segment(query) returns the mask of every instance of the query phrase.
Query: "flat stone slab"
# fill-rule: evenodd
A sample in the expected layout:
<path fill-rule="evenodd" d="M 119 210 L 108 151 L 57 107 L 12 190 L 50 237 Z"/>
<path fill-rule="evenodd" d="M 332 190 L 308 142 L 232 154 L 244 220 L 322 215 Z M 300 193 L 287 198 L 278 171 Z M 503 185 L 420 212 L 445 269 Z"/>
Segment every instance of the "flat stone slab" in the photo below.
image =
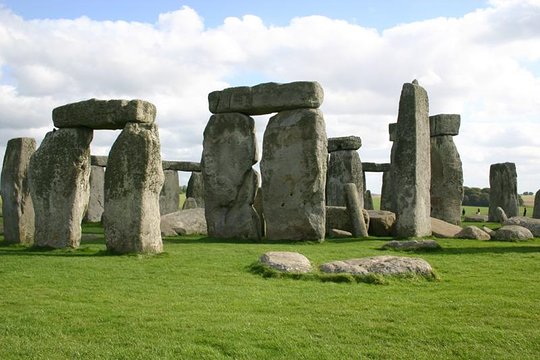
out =
<path fill-rule="evenodd" d="M 372 274 L 391 275 L 399 275 L 416 274 L 424 276 L 434 276 L 432 266 L 424 260 L 419 258 L 403 257 L 383 255 L 384 256 L 378 256 L 338 261 L 326 263 L 320 266 L 320 270 L 325 273 L 346 273 L 354 275 L 368 275 Z"/>
<path fill-rule="evenodd" d="M 530 230 L 522 226 L 516 225 L 505 225 L 496 231 L 491 238 L 492 240 L 505 241 L 523 241 L 531 239 L 534 237 Z"/>
<path fill-rule="evenodd" d="M 330 229 L 328 232 L 328 236 L 331 238 L 345 238 L 352 237 L 352 233 L 348 231 L 337 229 Z"/>
<path fill-rule="evenodd" d="M 188 172 L 201 172 L 201 166 L 200 162 L 177 161 L 162 161 L 163 169 L 166 170 L 172 170 Z"/>
<path fill-rule="evenodd" d="M 475 226 L 468 226 L 464 228 L 459 232 L 459 233 L 455 235 L 455 238 L 465 239 L 486 240 L 490 240 L 491 238 L 490 234 L 487 232 Z"/>
<path fill-rule="evenodd" d="M 391 163 L 380 163 L 366 162 L 362 162 L 362 170 L 365 172 L 385 172 L 390 170 Z"/>
<path fill-rule="evenodd" d="M 93 129 L 123 129 L 128 122 L 141 123 L 145 123 L 149 124 L 154 123 L 156 115 L 156 107 L 152 103 L 142 100 L 106 100 L 91 99 L 61 106 L 54 109 L 52 113 L 53 121 L 55 127 L 60 128 L 86 127 Z"/>
<path fill-rule="evenodd" d="M 324 97 L 324 93 L 322 88 L 319 83 L 307 81 L 300 81 L 283 84 L 273 83 L 265 83 L 257 85 L 253 87 L 234 87 L 212 92 L 208 95 L 209 107 L 210 112 L 214 114 L 222 113 L 239 112 L 248 115 L 259 115 L 268 114 L 285 110 L 290 110 L 302 108 L 319 108 L 323 101 Z"/>
<path fill-rule="evenodd" d="M 530 230 L 534 237 L 540 237 L 540 219 L 537 219 L 520 216 L 516 216 L 508 219 L 504 222 L 504 225 L 519 225 L 526 228 Z"/>
<path fill-rule="evenodd" d="M 437 114 L 429 117 L 430 127 L 430 137 L 438 136 L 442 136 L 446 135 L 455 136 L 459 134 L 460 122 L 460 114 Z"/>
<path fill-rule="evenodd" d="M 464 217 L 464 222 L 487 222 L 488 220 L 488 215 L 470 215 Z"/>
<path fill-rule="evenodd" d="M 205 217 L 205 212 L 204 208 L 192 208 L 190 209 L 185 209 L 161 216 L 160 224 L 162 235 L 166 236 L 187 235 L 198 234 L 207 235 L 207 225 Z"/>
<path fill-rule="evenodd" d="M 299 253 L 295 252 L 284 252 L 275 251 L 271 252 L 268 252 L 264 254 L 259 258 L 259 262 L 276 270 L 284 272 L 293 273 L 307 273 L 311 271 L 312 267 L 310 261 L 303 255 Z"/>
<path fill-rule="evenodd" d="M 462 229 L 460 226 L 449 223 L 442 220 L 431 217 L 431 222 L 432 232 L 433 236 L 441 238 L 452 238 L 456 236 Z"/>
<path fill-rule="evenodd" d="M 328 151 L 329 153 L 342 150 L 357 150 L 361 147 L 362 143 L 361 138 L 357 136 L 346 136 L 344 137 L 340 137 L 328 138 Z"/>
<path fill-rule="evenodd" d="M 388 249 L 408 251 L 419 250 L 438 250 L 442 247 L 434 240 L 414 240 L 402 241 L 394 240 L 384 244 L 381 248 L 384 249 Z"/>

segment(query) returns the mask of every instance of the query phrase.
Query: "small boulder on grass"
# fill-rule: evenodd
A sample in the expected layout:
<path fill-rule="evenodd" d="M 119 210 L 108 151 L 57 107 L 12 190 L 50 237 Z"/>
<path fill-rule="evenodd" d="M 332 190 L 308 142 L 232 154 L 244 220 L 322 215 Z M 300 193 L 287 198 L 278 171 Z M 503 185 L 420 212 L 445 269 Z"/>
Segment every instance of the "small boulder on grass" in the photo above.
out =
<path fill-rule="evenodd" d="M 328 236 L 331 238 L 347 238 L 352 237 L 352 233 L 344 230 L 334 229 L 330 229 L 328 233 Z"/>
<path fill-rule="evenodd" d="M 523 241 L 528 240 L 533 238 L 531 231 L 524 227 L 517 225 L 506 225 L 495 231 L 494 235 L 492 236 L 492 240 L 505 241 Z"/>
<path fill-rule="evenodd" d="M 310 261 L 303 255 L 299 253 L 295 252 L 285 252 L 274 251 L 263 254 L 259 259 L 259 263 L 260 263 L 278 271 L 292 273 L 307 273 L 311 271 L 312 267 Z"/>
<path fill-rule="evenodd" d="M 456 238 L 467 239 L 486 240 L 490 240 L 491 237 L 490 234 L 479 228 L 475 226 L 467 226 L 455 236 Z"/>
<path fill-rule="evenodd" d="M 441 246 L 434 240 L 413 240 L 403 241 L 393 240 L 386 243 L 380 249 L 387 249 L 407 251 L 427 251 L 440 250 Z"/>
<path fill-rule="evenodd" d="M 508 219 L 504 222 L 504 225 L 517 225 L 522 226 L 530 230 L 534 237 L 540 237 L 540 219 L 537 219 L 520 216 L 516 216 Z"/>
<path fill-rule="evenodd" d="M 430 264 L 424 260 L 419 258 L 403 257 L 383 255 L 384 256 L 378 256 L 338 261 L 326 263 L 320 266 L 320 271 L 326 273 L 345 273 L 355 275 L 388 275 L 393 276 L 406 275 L 417 275 L 428 278 L 435 278 L 435 274 Z"/>
<path fill-rule="evenodd" d="M 459 226 L 433 217 L 432 216 L 431 221 L 432 232 L 433 236 L 440 238 L 452 238 L 463 229 Z"/>

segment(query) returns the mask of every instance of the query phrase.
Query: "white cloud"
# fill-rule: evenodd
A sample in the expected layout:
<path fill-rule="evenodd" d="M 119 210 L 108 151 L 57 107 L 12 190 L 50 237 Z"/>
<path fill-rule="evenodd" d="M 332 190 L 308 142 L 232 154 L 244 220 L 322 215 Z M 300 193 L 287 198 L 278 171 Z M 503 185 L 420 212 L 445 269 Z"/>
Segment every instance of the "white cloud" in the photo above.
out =
<path fill-rule="evenodd" d="M 415 78 L 429 91 L 431 113 L 459 113 L 463 116 L 461 133 L 456 139 L 464 164 L 466 185 L 487 186 L 489 166 L 492 162 L 513 161 L 517 164 L 520 189 L 532 191 L 539 187 L 540 161 L 536 137 L 540 115 L 540 1 L 492 1 L 490 7 L 475 11 L 460 18 L 439 18 L 397 26 L 381 32 L 344 21 L 318 16 L 293 18 L 288 26 L 268 26 L 259 17 L 248 15 L 238 18 L 226 18 L 220 27 L 206 28 L 203 19 L 189 6 L 160 15 L 155 24 L 119 21 L 95 21 L 85 17 L 69 20 L 24 20 L 6 9 L 0 9 L 0 147 L 14 136 L 35 136 L 39 142 L 46 130 L 52 128 L 51 111 L 55 106 L 88 98 L 141 98 L 156 103 L 164 158 L 196 161 L 200 159 L 203 130 L 209 117 L 207 95 L 211 91 L 234 85 L 254 85 L 261 80 L 283 82 L 299 80 L 317 80 L 325 89 L 324 112 L 329 136 L 358 135 L 364 140 L 360 153 L 364 161 L 388 161 L 389 151 L 387 124 L 396 120 L 401 85 Z M 92 151 L 105 155 L 116 135 L 115 131 L 95 135 Z M 265 118 L 257 118 L 258 137 L 261 141 Z M 376 190 L 380 178 L 368 185 Z"/>

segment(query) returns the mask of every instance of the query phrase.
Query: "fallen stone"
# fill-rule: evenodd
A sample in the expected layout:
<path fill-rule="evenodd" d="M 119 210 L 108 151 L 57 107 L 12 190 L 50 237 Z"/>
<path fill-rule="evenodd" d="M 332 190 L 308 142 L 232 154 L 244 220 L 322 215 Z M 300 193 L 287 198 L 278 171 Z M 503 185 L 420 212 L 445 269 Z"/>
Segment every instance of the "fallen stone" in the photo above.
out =
<path fill-rule="evenodd" d="M 491 234 L 475 226 L 466 226 L 466 227 L 462 229 L 459 233 L 455 235 L 455 238 L 467 239 L 484 240 L 490 240 L 491 238 Z"/>
<path fill-rule="evenodd" d="M 160 226 L 162 234 L 166 234 L 163 236 L 188 235 L 195 235 L 193 234 L 207 235 L 207 226 L 204 212 L 206 211 L 202 208 L 192 208 L 178 211 L 161 216 Z"/>
<path fill-rule="evenodd" d="M 504 222 L 504 225 L 519 225 L 526 228 L 530 230 L 534 237 L 540 237 L 540 219 L 536 219 L 520 216 L 516 216 L 508 219 Z"/>
<path fill-rule="evenodd" d="M 382 245 L 381 249 L 388 249 L 408 251 L 423 250 L 438 250 L 442 247 L 434 240 L 413 240 L 403 241 L 393 240 Z"/>
<path fill-rule="evenodd" d="M 259 258 L 259 262 L 274 269 L 282 272 L 293 273 L 307 273 L 311 271 L 312 267 L 310 261 L 303 255 L 299 253 L 295 252 L 288 252 L 272 251 L 264 254 Z"/>
<path fill-rule="evenodd" d="M 459 134 L 460 122 L 460 114 L 437 114 L 429 117 L 430 123 L 430 137 L 441 136 L 456 136 Z"/>
<path fill-rule="evenodd" d="M 144 123 L 149 124 L 154 123 L 156 115 L 156 107 L 149 102 L 141 100 L 103 100 L 91 99 L 61 106 L 53 109 L 52 115 L 55 128 L 67 128 L 84 127 L 92 129 L 123 129 L 127 123 Z"/>
<path fill-rule="evenodd" d="M 328 139 L 328 152 L 331 153 L 337 151 L 342 151 L 346 150 L 353 151 L 357 150 L 361 147 L 362 143 L 361 138 L 357 136 L 347 136 L 343 137 L 336 137 Z"/>
<path fill-rule="evenodd" d="M 505 225 L 497 230 L 491 238 L 492 240 L 505 241 L 523 241 L 531 239 L 534 237 L 530 230 L 522 226 L 516 225 Z"/>
<path fill-rule="evenodd" d="M 209 107 L 210 112 L 214 114 L 239 112 L 248 115 L 260 115 L 302 108 L 319 108 L 323 101 L 324 95 L 322 87 L 316 82 L 300 81 L 283 84 L 273 83 L 266 83 L 251 87 L 234 87 L 212 92 L 208 95 Z"/>
<path fill-rule="evenodd" d="M 88 222 L 101 222 L 102 216 L 104 209 L 104 190 L 105 168 L 100 166 L 96 166 L 92 165 L 90 173 L 90 195 L 88 205 L 85 216 L 84 215 L 84 220 Z"/>
<path fill-rule="evenodd" d="M 422 259 L 418 258 L 402 257 L 384 255 L 378 256 L 340 261 L 336 261 L 324 264 L 320 266 L 320 270 L 325 273 L 347 273 L 355 275 L 365 275 L 376 274 L 396 276 L 397 275 L 406 275 L 415 274 L 430 277 L 434 276 L 433 270 L 429 263 Z"/>
<path fill-rule="evenodd" d="M 480 230 L 482 230 L 488 234 L 491 236 L 489 237 L 493 236 L 494 232 L 494 230 L 489 228 L 485 226 Z"/>
<path fill-rule="evenodd" d="M 508 217 L 518 216 L 519 206 L 517 188 L 517 174 L 515 164 L 507 162 L 505 163 L 492 164 L 490 167 L 490 189 L 489 214 L 489 221 L 498 221 L 497 207 L 501 207 L 505 212 Z"/>
<path fill-rule="evenodd" d="M 436 218 L 431 218 L 431 224 L 433 236 L 441 238 L 452 238 L 456 236 L 462 229 L 461 227 L 444 221 Z"/>
<path fill-rule="evenodd" d="M 464 217 L 464 221 L 467 222 L 487 222 L 488 220 L 488 215 L 469 215 Z"/>
<path fill-rule="evenodd" d="M 329 237 L 332 238 L 347 238 L 352 237 L 352 233 L 344 230 L 336 229 L 330 229 L 330 230 L 328 233 Z"/>
<path fill-rule="evenodd" d="M 368 232 L 371 236 L 390 236 L 393 234 L 396 217 L 394 213 L 389 211 L 379 210 L 368 210 L 370 221 Z"/>

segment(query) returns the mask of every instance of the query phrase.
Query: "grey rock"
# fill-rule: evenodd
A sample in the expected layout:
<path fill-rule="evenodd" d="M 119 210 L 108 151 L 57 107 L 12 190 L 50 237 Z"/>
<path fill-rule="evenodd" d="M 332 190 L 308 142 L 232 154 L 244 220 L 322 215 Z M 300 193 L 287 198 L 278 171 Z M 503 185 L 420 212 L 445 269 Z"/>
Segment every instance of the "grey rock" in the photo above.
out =
<path fill-rule="evenodd" d="M 430 208 L 430 133 L 428 116 L 429 110 L 427 92 L 421 87 L 407 82 L 403 87 L 400 100 L 397 127 L 397 136 L 395 158 L 392 162 L 392 168 L 393 186 L 395 191 L 396 235 L 400 237 L 419 237 L 431 235 Z"/>
<path fill-rule="evenodd" d="M 464 221 L 467 222 L 487 222 L 488 220 L 488 216 L 486 215 L 482 215 L 478 214 L 480 215 L 468 215 L 464 217 Z"/>
<path fill-rule="evenodd" d="M 460 226 L 452 224 L 436 218 L 431 218 L 431 222 L 432 232 L 433 236 L 441 238 L 451 238 L 455 237 L 457 233 L 459 233 L 462 229 Z"/>
<path fill-rule="evenodd" d="M 534 205 L 532 217 L 536 219 L 540 219 L 540 190 L 538 190 L 535 195 L 534 201 Z"/>
<path fill-rule="evenodd" d="M 183 207 L 182 205 L 182 210 L 184 210 L 196 208 L 203 208 L 204 210 L 204 207 L 200 207 L 195 199 L 191 197 L 187 197 L 184 202 Z"/>
<path fill-rule="evenodd" d="M 105 168 L 100 166 L 96 166 L 92 165 L 91 167 L 89 183 L 90 183 L 90 193 L 88 205 L 85 216 L 84 215 L 84 220 L 88 222 L 101 222 L 102 215 L 104 210 L 104 190 L 105 172 Z"/>
<path fill-rule="evenodd" d="M 253 207 L 254 198 L 258 183 L 257 175 L 252 166 L 257 160 L 257 152 L 255 136 L 254 121 L 251 117 L 238 113 L 217 114 L 211 117 L 204 131 L 202 170 L 204 185 L 204 193 L 205 213 L 209 236 L 219 238 L 240 238 L 257 239 L 260 226 L 257 215 Z"/>
<path fill-rule="evenodd" d="M 481 230 L 490 235 L 490 237 L 494 234 L 494 230 L 489 228 L 485 226 L 483 226 Z"/>
<path fill-rule="evenodd" d="M 161 231 L 164 236 L 187 235 L 199 234 L 202 235 L 207 235 L 207 226 L 203 208 L 192 208 L 178 211 L 161 216 L 161 221 L 160 223 Z"/>
<path fill-rule="evenodd" d="M 362 177 L 362 164 L 357 151 L 345 150 L 337 151 L 331 153 L 329 157 L 326 181 L 326 204 L 329 206 L 345 206 L 346 203 L 344 190 L 343 186 L 348 183 L 354 183 L 357 187 L 359 194 L 363 194 L 364 192 Z M 362 209 L 364 206 L 364 200 L 362 197 L 360 204 Z"/>
<path fill-rule="evenodd" d="M 344 191 L 346 196 L 347 208 L 349 214 L 352 227 L 352 233 L 354 237 L 369 237 L 364 217 L 363 210 L 360 206 L 360 197 L 355 184 L 349 183 L 344 185 Z"/>
<path fill-rule="evenodd" d="M 489 221 L 498 221 L 498 215 L 496 211 L 496 207 L 501 207 L 505 212 L 508 217 L 517 216 L 519 207 L 517 188 L 517 175 L 515 163 L 504 163 L 492 164 L 490 168 L 490 192 L 489 215 Z"/>
<path fill-rule="evenodd" d="M 263 145 L 263 157 L 260 165 L 262 176 L 262 188 L 264 215 L 266 222 L 267 238 L 271 240 L 283 239 L 290 240 L 323 240 L 325 235 L 325 189 L 327 165 L 327 139 L 323 115 L 319 110 L 311 109 L 301 109 L 281 112 L 271 118 L 265 131 Z"/>
<path fill-rule="evenodd" d="M 107 249 L 115 253 L 162 253 L 162 244 L 160 228 L 159 194 L 164 182 L 164 177 L 161 161 L 159 134 L 156 124 L 148 124 L 128 123 L 113 144 L 109 154 L 108 165 L 105 175 L 105 204 L 103 216 L 103 223 Z"/>
<path fill-rule="evenodd" d="M 389 141 L 393 142 L 397 141 L 397 123 L 389 123 L 388 125 L 389 137 Z"/>
<path fill-rule="evenodd" d="M 395 213 L 396 203 L 396 197 L 394 187 L 394 178 L 395 168 L 394 170 L 397 145 L 396 138 L 397 140 L 396 130 L 397 132 L 397 123 L 389 124 L 389 129 L 390 139 L 393 143 L 391 148 L 390 159 L 390 169 L 383 173 L 383 180 L 381 192 L 380 209 L 390 211 Z"/>
<path fill-rule="evenodd" d="M 499 207 L 498 206 L 495 210 L 496 221 L 502 223 L 506 222 L 508 219 L 508 218 L 503 208 Z"/>
<path fill-rule="evenodd" d="M 381 163 L 363 162 L 362 165 L 362 170 L 365 172 L 386 172 L 390 170 L 391 163 Z"/>
<path fill-rule="evenodd" d="M 31 158 L 29 168 L 29 177 L 31 193 L 35 214 L 35 234 L 34 245 L 41 247 L 63 248 L 68 247 L 76 248 L 80 245 L 81 235 L 81 223 L 88 204 L 90 188 L 89 184 L 90 170 L 90 143 L 93 137 L 93 130 L 86 128 L 67 128 L 48 132 L 41 144 Z"/>
<path fill-rule="evenodd" d="M 316 82 L 300 81 L 285 84 L 271 83 L 266 83 L 251 87 L 236 87 L 212 92 L 208 95 L 209 107 L 210 112 L 216 114 L 237 112 L 249 115 L 259 115 L 301 108 L 318 108 L 322 104 L 324 97 L 323 88 Z"/>
<path fill-rule="evenodd" d="M 128 122 L 137 123 L 145 123 L 149 124 L 154 123 L 156 115 L 156 107 L 149 102 L 142 100 L 104 100 L 91 99 L 61 106 L 53 109 L 52 116 L 55 127 L 61 128 L 84 127 L 94 129 L 122 129 Z"/>
<path fill-rule="evenodd" d="M 205 208 L 204 197 L 204 181 L 203 176 L 201 172 L 192 172 L 188 181 L 186 192 L 186 197 L 195 199 L 198 207 Z"/>
<path fill-rule="evenodd" d="M 491 238 L 490 234 L 483 230 L 475 226 L 468 226 L 464 228 L 461 231 L 455 235 L 455 238 L 467 239 L 484 240 L 490 240 Z"/>
<path fill-rule="evenodd" d="M 459 134 L 460 122 L 460 114 L 437 114 L 429 117 L 430 125 L 430 133 L 432 137 L 437 136 L 455 136 Z"/>
<path fill-rule="evenodd" d="M 370 221 L 368 232 L 371 236 L 391 236 L 394 231 L 396 217 L 394 213 L 389 211 L 379 210 L 368 210 Z"/>
<path fill-rule="evenodd" d="M 516 225 L 505 225 L 497 230 L 491 238 L 492 240 L 505 241 L 523 241 L 531 239 L 534 237 L 530 230 L 522 226 Z"/>
<path fill-rule="evenodd" d="M 331 238 L 345 238 L 352 237 L 352 233 L 344 230 L 336 229 L 330 229 L 329 233 L 328 231 L 328 236 Z"/>
<path fill-rule="evenodd" d="M 290 252 L 272 251 L 264 254 L 259 258 L 259 262 L 276 270 L 284 272 L 293 273 L 307 273 L 311 271 L 312 267 L 310 261 L 303 255 L 299 253 L 295 252 Z"/>
<path fill-rule="evenodd" d="M 164 181 L 163 186 L 160 192 L 159 199 L 160 215 L 163 215 L 175 212 L 179 210 L 179 203 L 180 189 L 178 172 L 173 170 L 164 170 Z"/>
<path fill-rule="evenodd" d="M 330 235 L 330 229 L 336 229 L 343 230 L 348 232 L 352 232 L 352 226 L 349 213 L 346 206 L 326 206 L 326 226 L 327 234 Z"/>
<path fill-rule="evenodd" d="M 103 156 L 91 155 L 91 165 L 93 166 L 106 167 L 108 158 L 107 156 Z"/>
<path fill-rule="evenodd" d="M 366 190 L 363 195 L 364 203 L 364 208 L 367 210 L 374 210 L 374 207 L 372 195 L 370 190 Z"/>
<path fill-rule="evenodd" d="M 343 137 L 336 137 L 328 139 L 328 152 L 331 153 L 337 151 L 342 151 L 346 150 L 353 151 L 357 150 L 361 147 L 362 143 L 361 138 L 357 136 L 347 136 Z"/>
<path fill-rule="evenodd" d="M 371 274 L 392 275 L 390 276 L 414 274 L 430 277 L 434 275 L 432 267 L 424 260 L 419 258 L 401 257 L 384 255 L 382 256 L 377 256 L 364 258 L 336 261 L 324 264 L 320 266 L 320 270 L 325 273 L 347 273 L 355 275 L 367 275 Z"/>
<path fill-rule="evenodd" d="M 503 225 L 519 225 L 524 227 L 530 230 L 532 234 L 536 237 L 540 237 L 540 219 L 536 219 L 525 217 L 520 216 L 516 216 L 506 220 Z"/>
<path fill-rule="evenodd" d="M 199 162 L 177 161 L 162 161 L 162 165 L 164 170 L 171 170 L 187 172 L 201 172 L 201 165 Z"/>
<path fill-rule="evenodd" d="M 388 249 L 408 251 L 423 250 L 438 250 L 442 248 L 435 240 L 414 240 L 402 241 L 394 240 L 384 244 L 381 248 L 384 249 Z"/>
<path fill-rule="evenodd" d="M 28 170 L 31 156 L 36 151 L 36 141 L 32 138 L 15 138 L 9 140 L 6 147 L 0 181 L 0 185 L 2 198 L 2 208 L 4 240 L 8 243 L 15 243 L 27 245 L 32 245 L 34 241 L 35 222 L 34 221 L 34 210 L 28 180 Z"/>
<path fill-rule="evenodd" d="M 264 212 L 262 194 L 262 189 L 260 186 L 257 190 L 255 197 L 253 206 L 255 210 L 259 217 L 260 223 L 260 230 L 261 238 L 265 237 L 266 235 L 266 223 L 265 221 Z"/>
<path fill-rule="evenodd" d="M 393 191 L 391 187 L 392 181 L 391 176 L 391 172 L 390 170 L 383 173 L 382 180 L 381 196 L 380 203 L 380 209 L 383 210 L 391 211 L 392 207 Z"/>

